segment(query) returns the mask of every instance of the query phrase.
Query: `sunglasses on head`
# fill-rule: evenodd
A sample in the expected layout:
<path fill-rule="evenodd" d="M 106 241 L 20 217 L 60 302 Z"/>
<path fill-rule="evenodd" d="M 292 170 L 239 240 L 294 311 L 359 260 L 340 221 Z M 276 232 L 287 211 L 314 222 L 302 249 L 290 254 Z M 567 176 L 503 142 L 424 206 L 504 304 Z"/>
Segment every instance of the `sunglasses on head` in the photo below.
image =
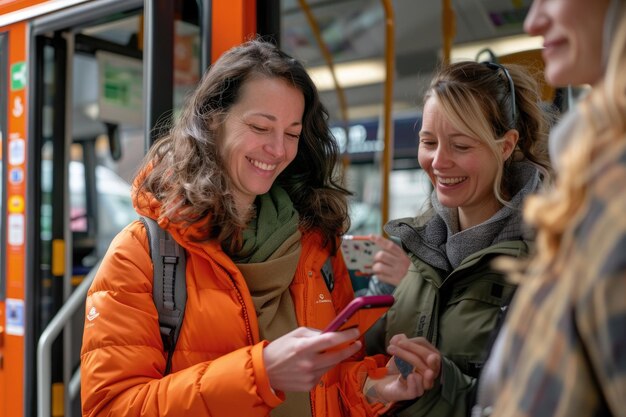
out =
<path fill-rule="evenodd" d="M 511 120 L 513 124 L 515 124 L 517 115 L 516 104 L 515 90 L 514 83 L 510 75 L 508 70 L 502 65 L 498 63 L 494 62 L 486 62 L 481 63 L 489 68 L 497 71 L 501 70 L 504 74 L 508 82 L 511 98 Z"/>

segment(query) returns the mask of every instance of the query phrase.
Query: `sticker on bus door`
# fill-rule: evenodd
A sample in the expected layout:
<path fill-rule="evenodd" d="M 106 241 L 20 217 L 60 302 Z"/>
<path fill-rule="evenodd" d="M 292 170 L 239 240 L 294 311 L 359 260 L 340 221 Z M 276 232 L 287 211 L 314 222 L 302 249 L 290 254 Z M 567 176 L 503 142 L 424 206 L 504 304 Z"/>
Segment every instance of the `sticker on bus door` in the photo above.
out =
<path fill-rule="evenodd" d="M 8 221 L 8 244 L 14 246 L 20 246 L 24 244 L 24 225 L 25 223 L 24 214 L 20 213 L 13 214 L 9 214 L 7 217 Z"/>
<path fill-rule="evenodd" d="M 24 301 L 19 299 L 6 298 L 6 334 L 9 335 L 24 336 Z"/>

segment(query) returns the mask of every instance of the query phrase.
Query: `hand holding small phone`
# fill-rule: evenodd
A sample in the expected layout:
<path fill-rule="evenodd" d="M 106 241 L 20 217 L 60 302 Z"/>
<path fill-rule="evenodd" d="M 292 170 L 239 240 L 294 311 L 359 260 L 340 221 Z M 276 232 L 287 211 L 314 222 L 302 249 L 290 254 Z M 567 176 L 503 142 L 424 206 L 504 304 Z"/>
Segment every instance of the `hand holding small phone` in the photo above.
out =
<path fill-rule="evenodd" d="M 413 365 L 397 356 L 393 356 L 394 363 L 399 372 L 402 376 L 402 378 L 406 379 L 412 372 L 414 372 L 415 367 Z"/>
<path fill-rule="evenodd" d="M 373 266 L 375 254 L 380 250 L 376 243 L 367 236 L 348 235 L 344 235 L 342 241 L 341 248 L 345 263 L 348 269 L 354 271 L 357 276 L 368 276 L 373 274 L 372 268 Z"/>
<path fill-rule="evenodd" d="M 387 351 L 393 355 L 393 360 L 394 364 L 401 376 L 405 379 L 414 372 L 418 373 L 425 389 L 432 389 L 435 379 L 438 378 L 441 370 L 441 354 L 438 349 L 429 342 L 426 338 L 422 337 L 407 338 L 404 334 L 397 334 L 390 339 Z M 406 359 L 401 358 L 400 354 L 406 358 Z"/>
<path fill-rule="evenodd" d="M 392 285 L 398 286 L 402 280 L 406 275 L 411 263 L 410 259 L 403 249 L 399 240 L 394 238 L 386 238 L 375 234 L 370 236 L 370 239 L 376 244 L 379 249 L 375 255 L 372 268 L 379 281 Z"/>

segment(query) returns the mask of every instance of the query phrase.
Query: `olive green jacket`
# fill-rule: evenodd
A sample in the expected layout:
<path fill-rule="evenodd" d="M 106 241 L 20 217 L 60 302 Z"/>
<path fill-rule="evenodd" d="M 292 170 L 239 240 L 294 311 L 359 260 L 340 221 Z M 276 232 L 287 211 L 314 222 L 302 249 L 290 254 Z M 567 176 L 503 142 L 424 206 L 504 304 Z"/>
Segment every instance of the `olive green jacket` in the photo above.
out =
<path fill-rule="evenodd" d="M 465 258 L 458 267 L 448 274 L 429 265 L 409 252 L 412 262 L 407 274 L 395 291 L 396 302 L 387 313 L 366 335 L 366 346 L 369 353 L 384 353 L 389 340 L 393 335 L 402 333 L 410 337 L 423 336 L 439 349 L 442 355 L 442 370 L 436 387 L 398 412 L 399 416 L 425 416 L 436 417 L 469 415 L 474 399 L 476 380 L 485 359 L 486 352 L 491 342 L 492 334 L 502 310 L 509 302 L 516 286 L 506 282 L 503 274 L 494 270 L 490 261 L 501 255 L 520 257 L 528 254 L 529 244 L 521 239 L 496 243 Z"/>

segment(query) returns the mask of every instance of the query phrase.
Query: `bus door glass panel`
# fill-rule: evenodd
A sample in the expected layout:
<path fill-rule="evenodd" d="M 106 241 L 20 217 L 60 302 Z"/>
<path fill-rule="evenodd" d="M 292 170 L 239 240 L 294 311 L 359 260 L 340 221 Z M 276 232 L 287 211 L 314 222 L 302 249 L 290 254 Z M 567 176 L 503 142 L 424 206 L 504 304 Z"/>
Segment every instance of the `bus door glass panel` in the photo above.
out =
<path fill-rule="evenodd" d="M 56 108 L 55 103 L 55 49 L 50 43 L 41 47 L 42 72 L 41 77 L 40 100 L 42 104 L 41 119 L 38 124 L 41 136 L 40 141 L 40 151 L 41 165 L 39 182 L 39 207 L 40 241 L 39 245 L 40 261 L 40 316 L 41 330 L 49 322 L 55 312 L 52 267 L 53 221 L 55 203 L 53 198 L 55 190 L 53 186 L 55 179 L 55 171 L 53 165 L 54 144 L 53 129 Z M 57 296 L 60 296 L 61 289 L 57 288 Z"/>
<path fill-rule="evenodd" d="M 131 11 L 112 18 L 108 17 L 86 24 L 74 31 L 74 50 L 70 78 L 64 81 L 71 84 L 73 109 L 70 119 L 73 123 L 64 129 L 71 131 L 72 143 L 69 153 L 70 162 L 67 172 L 70 228 L 73 236 L 73 257 L 72 268 L 77 282 L 103 256 L 111 240 L 122 228 L 137 218 L 130 197 L 130 184 L 144 155 L 143 106 L 143 67 L 140 41 L 143 29 L 140 11 Z M 54 154 L 62 151 L 57 142 L 64 138 L 53 138 L 54 120 L 65 106 L 56 104 L 59 86 L 54 83 L 60 75 L 55 73 L 55 59 L 57 53 L 49 39 L 43 49 L 43 78 L 41 138 L 42 182 L 40 199 L 41 227 L 41 273 L 43 289 L 51 287 L 53 203 L 53 187 L 55 176 L 52 164 Z M 174 84 L 175 107 L 180 108 L 185 98 L 196 85 L 200 77 L 198 8 L 195 0 L 176 1 Z M 43 323 L 48 321 L 52 309 L 42 308 Z M 49 299 L 44 290 L 44 299 Z"/>
<path fill-rule="evenodd" d="M 93 214 L 73 221 L 72 227 L 75 234 L 86 228 L 85 221 L 95 221 L 94 228 L 97 232 L 93 252 L 89 254 L 81 253 L 81 264 L 76 267 L 87 269 L 104 256 L 110 242 L 121 229 L 137 218 L 130 196 L 131 183 L 145 154 L 143 94 L 143 70 L 142 55 L 139 43 L 142 21 L 140 14 L 132 14 L 115 21 L 96 24 L 83 28 L 76 37 L 76 53 L 74 58 L 73 141 L 82 145 L 79 152 L 73 145 L 70 169 L 83 170 L 91 175 L 95 181 L 96 192 L 94 196 Z M 200 79 L 200 44 L 197 1 L 176 1 L 174 29 L 174 56 L 173 115 L 177 116 L 186 98 L 195 87 Z M 83 185 L 70 183 L 71 198 L 78 205 L 71 210 L 83 210 L 81 197 Z M 171 120 L 163 120 L 157 129 L 164 133 L 170 125 Z M 85 193 L 85 204 L 89 205 L 89 193 Z M 172 65 L 172 63 L 157 63 L 157 65 Z"/>
<path fill-rule="evenodd" d="M 30 134 L 30 142 L 37 154 L 28 168 L 32 179 L 34 217 L 28 221 L 39 236 L 38 242 L 32 242 L 33 257 L 39 268 L 29 289 L 32 298 L 39 301 L 32 304 L 32 315 L 31 329 L 34 339 L 38 337 L 64 303 L 63 272 L 63 241 L 64 189 L 63 185 L 64 161 L 63 157 L 65 114 L 63 103 L 65 95 L 65 89 L 63 79 L 65 75 L 65 42 L 61 36 L 36 36 L 32 45 L 35 50 L 35 69 L 32 75 L 33 87 L 36 97 L 32 103 L 33 130 Z M 52 345 L 51 355 L 54 359 L 51 368 L 51 384 L 59 384 L 63 378 L 63 343 L 58 338 Z M 35 367 L 27 367 L 27 379 L 35 380 Z"/>
<path fill-rule="evenodd" d="M 137 218 L 130 197 L 131 182 L 144 154 L 143 126 L 144 122 L 143 95 L 143 59 L 140 42 L 142 27 L 141 15 L 137 10 L 113 21 L 109 19 L 83 27 L 75 36 L 75 51 L 73 63 L 73 84 L 72 145 L 70 155 L 70 211 L 72 215 L 70 226 L 74 237 L 74 269 L 76 273 L 76 283 L 103 257 L 111 241 L 120 230 Z"/>
<path fill-rule="evenodd" d="M 200 37 L 199 16 L 198 1 L 185 0 L 178 3 L 175 10 L 174 31 L 174 76 L 173 99 L 174 116 L 177 117 L 185 100 L 197 85 L 199 81 L 203 71 L 201 67 L 200 50 L 201 46 Z"/>
<path fill-rule="evenodd" d="M 137 218 L 130 197 L 130 185 L 145 154 L 143 92 L 143 57 L 141 41 L 143 33 L 143 20 L 138 10 L 113 19 L 107 18 L 84 25 L 74 33 L 75 50 L 73 57 L 72 80 L 73 102 L 71 131 L 73 144 L 70 150 L 69 182 L 70 198 L 70 225 L 74 239 L 74 271 L 85 273 L 104 255 L 111 240 L 125 226 Z M 196 85 L 200 77 L 198 6 L 195 0 L 176 1 L 174 32 L 174 63 L 157 63 L 157 65 L 174 65 L 174 114 L 178 111 L 185 98 Z M 165 119 L 159 129 L 166 129 L 171 123 Z"/>

